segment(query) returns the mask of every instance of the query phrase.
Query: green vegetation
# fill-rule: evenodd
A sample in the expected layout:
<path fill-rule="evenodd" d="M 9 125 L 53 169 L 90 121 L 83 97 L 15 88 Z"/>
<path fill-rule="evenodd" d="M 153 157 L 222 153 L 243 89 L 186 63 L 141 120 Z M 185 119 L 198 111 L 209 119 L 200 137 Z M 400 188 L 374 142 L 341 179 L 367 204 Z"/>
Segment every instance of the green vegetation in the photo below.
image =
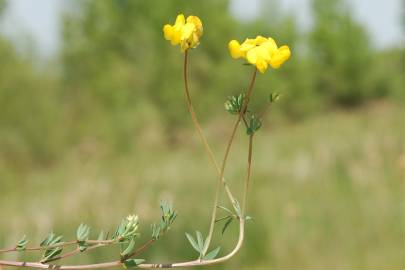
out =
<path fill-rule="evenodd" d="M 374 49 L 364 29 L 339 0 L 313 0 L 314 28 L 305 33 L 301 31 L 292 15 L 280 13 L 264 4 L 262 17 L 252 22 L 239 22 L 228 13 L 228 1 L 211 0 L 197 1 L 164 0 L 133 1 L 127 0 L 76 2 L 76 11 L 64 14 L 62 48 L 56 60 L 40 70 L 35 60 L 22 57 L 7 38 L 0 37 L 0 207 L 0 248 L 17 245 L 23 250 L 27 240 L 39 243 L 49 231 L 75 239 L 74 233 L 81 221 L 92 226 L 90 237 L 97 238 L 96 232 L 108 228 L 112 234 L 118 224 L 110 223 L 135 211 L 143 221 L 141 231 L 148 231 L 148 225 L 159 219 L 156 208 L 162 198 L 173 202 L 179 216 L 171 233 L 159 240 L 162 244 L 147 251 L 148 258 L 162 261 L 196 256 L 182 233 L 197 229 L 205 233 L 208 229 L 209 211 L 217 176 L 199 145 L 185 106 L 181 74 L 181 55 L 163 40 L 161 27 L 179 12 L 199 15 L 204 22 L 205 32 L 199 49 L 191 52 L 191 94 L 197 102 L 196 109 L 220 158 L 233 120 L 224 110 L 224 101 L 230 97 L 227 109 L 232 112 L 238 104 L 238 96 L 248 84 L 248 68 L 231 60 L 226 45 L 230 39 L 265 34 L 291 46 L 293 55 L 290 61 L 278 71 L 259 76 L 255 90 L 259 97 L 281 92 L 279 104 L 273 108 L 255 143 L 252 198 L 248 213 L 254 220 L 247 223 L 247 241 L 240 254 L 221 269 L 387 269 L 404 270 L 405 194 L 405 135 L 404 119 L 405 47 L 382 50 Z M 234 188 L 243 181 L 246 163 L 246 131 L 241 129 L 225 176 Z M 81 263 L 112 258 L 109 250 L 94 250 L 81 257 L 68 258 L 67 262 Z M 212 244 L 226 251 L 233 246 L 237 225 L 229 223 L 223 242 Z M 254 106 L 262 107 L 268 100 L 252 100 Z M 83 226 L 79 239 L 89 236 Z M 222 239 L 220 225 L 215 238 Z M 140 241 L 147 240 L 148 235 L 140 235 Z M 0 1 L 1 12 L 6 1 Z"/>
<path fill-rule="evenodd" d="M 241 253 L 225 265 L 222 269 L 233 269 L 240 266 L 244 269 L 266 269 L 270 268 L 287 269 L 325 269 L 332 265 L 338 269 L 401 269 L 405 266 L 402 237 L 405 229 L 404 201 L 405 185 L 405 129 L 403 125 L 404 109 L 383 102 L 354 113 L 338 112 L 316 117 L 297 124 L 282 125 L 276 129 L 265 129 L 257 135 L 254 158 L 252 199 L 248 214 L 254 218 L 247 225 L 247 240 Z M 212 184 L 217 180 L 215 170 L 206 170 L 209 164 L 192 131 L 188 131 L 191 138 L 183 143 L 190 147 L 178 147 L 175 152 L 163 146 L 157 155 L 147 149 L 135 155 L 112 159 L 106 156 L 70 155 L 58 164 L 46 169 L 37 169 L 23 176 L 24 184 L 14 188 L 7 186 L 1 189 L 8 191 L 2 195 L 0 211 L 8 220 L 0 223 L 0 231 L 10 233 L 0 235 L 2 246 L 11 246 L 21 238 L 21 232 L 27 233 L 32 241 L 39 242 L 52 227 L 55 232 L 73 239 L 77 224 L 84 222 L 95 228 L 92 237 L 96 237 L 99 229 L 108 229 L 113 233 L 117 224 L 111 224 L 111 220 L 118 220 L 130 212 L 137 211 L 144 224 L 140 231 L 148 231 L 148 225 L 159 218 L 155 208 L 162 198 L 172 200 L 180 216 L 171 232 L 146 254 L 150 259 L 192 258 L 196 255 L 187 245 L 183 232 L 197 228 L 203 231 L 208 229 L 209 207 L 205 207 L 208 198 L 213 198 Z M 243 180 L 244 173 L 246 137 L 242 129 L 238 135 L 238 147 L 234 150 L 228 173 L 228 181 L 233 188 Z M 72 263 L 93 261 L 112 257 L 109 252 L 95 250 L 81 257 L 69 259 Z M 233 222 L 225 233 L 225 243 L 219 243 L 224 251 L 232 247 L 237 227 Z M 209 133 L 217 146 L 225 142 L 215 135 L 218 131 L 212 127 Z M 215 233 L 217 238 L 221 240 L 221 225 Z M 140 243 L 150 235 L 141 235 Z M 227 120 L 224 125 L 231 126 Z"/>

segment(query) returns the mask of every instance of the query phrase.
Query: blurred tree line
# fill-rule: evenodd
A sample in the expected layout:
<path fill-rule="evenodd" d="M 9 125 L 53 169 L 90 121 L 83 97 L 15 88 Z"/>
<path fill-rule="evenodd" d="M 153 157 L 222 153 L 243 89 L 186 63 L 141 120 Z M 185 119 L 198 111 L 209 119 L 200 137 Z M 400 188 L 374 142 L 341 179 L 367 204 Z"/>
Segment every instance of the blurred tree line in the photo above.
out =
<path fill-rule="evenodd" d="M 172 23 L 179 12 L 199 15 L 204 23 L 205 32 L 200 48 L 191 52 L 191 83 L 193 99 L 198 100 L 196 107 L 204 121 L 222 113 L 224 100 L 228 96 L 243 91 L 250 76 L 249 68 L 231 59 L 227 49 L 227 42 L 231 39 L 242 39 L 260 34 L 274 37 L 281 45 L 288 44 L 292 48 L 293 58 L 277 72 L 269 72 L 259 78 L 256 90 L 265 98 L 269 92 L 278 91 L 283 94 L 283 102 L 274 113 L 290 120 L 296 120 L 337 108 L 355 108 L 374 100 L 384 98 L 397 102 L 404 99 L 405 47 L 382 50 L 375 50 L 363 26 L 357 22 L 343 0 L 312 0 L 313 27 L 305 32 L 300 29 L 293 14 L 284 14 L 275 9 L 274 1 L 263 1 L 260 15 L 255 21 L 242 22 L 230 15 L 228 0 L 183 1 L 179 0 L 162 1 L 158 0 L 141 1 L 119 0 L 102 1 L 88 0 L 66 2 L 67 10 L 63 16 L 61 49 L 57 58 L 45 68 L 37 70 L 34 60 L 19 55 L 11 43 L 4 37 L 0 37 L 0 166 L 17 167 L 45 166 L 64 155 L 65 151 L 75 149 L 96 150 L 108 154 L 131 153 L 148 140 L 176 141 L 178 132 L 189 122 L 184 104 L 182 74 L 182 54 L 163 40 L 161 28 L 166 23 Z M 0 12 L 4 11 L 6 0 L 0 2 Z M 262 106 L 265 100 L 254 100 L 256 106 Z"/>

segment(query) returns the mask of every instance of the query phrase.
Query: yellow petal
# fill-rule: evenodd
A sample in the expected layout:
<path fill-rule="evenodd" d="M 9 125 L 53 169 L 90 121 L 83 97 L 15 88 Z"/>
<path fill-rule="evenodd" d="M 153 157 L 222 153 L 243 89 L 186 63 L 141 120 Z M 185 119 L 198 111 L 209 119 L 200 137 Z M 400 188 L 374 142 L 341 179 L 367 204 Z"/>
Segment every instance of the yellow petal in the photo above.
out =
<path fill-rule="evenodd" d="M 242 44 L 240 47 L 240 50 L 245 53 L 247 53 L 247 52 L 255 47 L 256 47 L 256 41 L 253 39 L 246 39 Z"/>
<path fill-rule="evenodd" d="M 257 63 L 256 64 L 257 69 L 262 73 L 263 73 L 267 70 L 268 66 L 268 63 L 263 59 L 258 59 Z"/>
<path fill-rule="evenodd" d="M 238 41 L 234 40 L 231 40 L 228 45 L 229 50 L 232 57 L 235 59 L 242 57 L 240 49 L 240 45 Z"/>
<path fill-rule="evenodd" d="M 260 45 L 265 42 L 268 41 L 265 37 L 259 35 L 259 36 L 256 37 L 255 42 L 256 45 Z"/>
<path fill-rule="evenodd" d="M 265 47 L 268 52 L 269 52 L 270 56 L 276 51 L 277 51 L 278 48 L 276 42 L 271 38 L 267 38 L 269 39 L 265 39 L 267 40 L 261 44 L 261 46 Z"/>
<path fill-rule="evenodd" d="M 256 48 L 249 50 L 246 55 L 246 60 L 247 58 L 248 62 L 254 65 L 256 65 L 258 58 L 258 53 L 256 49 Z"/>
<path fill-rule="evenodd" d="M 185 24 L 185 16 L 183 14 L 179 14 L 176 18 L 175 25 L 173 26 L 181 26 Z"/>
<path fill-rule="evenodd" d="M 180 43 L 181 41 L 182 32 L 176 29 L 173 29 L 172 38 L 171 36 L 171 41 L 172 45 L 176 45 Z"/>
<path fill-rule="evenodd" d="M 197 33 L 198 37 L 201 37 L 203 33 L 203 26 L 201 20 L 196 16 L 188 16 L 187 21 L 187 23 L 191 23 L 194 24 L 196 31 L 196 35 Z"/>
<path fill-rule="evenodd" d="M 165 39 L 167 40 L 171 40 L 173 33 L 173 27 L 171 25 L 167 24 L 165 26 L 164 24 L 163 30 Z"/>
<path fill-rule="evenodd" d="M 196 28 L 194 24 L 190 23 L 186 23 L 182 28 L 181 33 L 181 39 L 184 40 L 188 40 L 192 38 L 193 32 L 194 32 Z"/>
<path fill-rule="evenodd" d="M 276 69 L 278 68 L 286 61 L 290 58 L 291 52 L 288 46 L 282 46 L 273 54 L 270 61 L 270 65 L 274 68 Z"/>

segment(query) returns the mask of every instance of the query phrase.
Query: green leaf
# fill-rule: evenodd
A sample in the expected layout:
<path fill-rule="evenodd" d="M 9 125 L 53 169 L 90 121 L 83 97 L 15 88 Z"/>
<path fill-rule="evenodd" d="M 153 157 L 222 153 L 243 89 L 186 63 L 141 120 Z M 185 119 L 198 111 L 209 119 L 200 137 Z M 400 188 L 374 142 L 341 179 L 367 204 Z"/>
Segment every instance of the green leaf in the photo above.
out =
<path fill-rule="evenodd" d="M 49 261 L 57 256 L 61 253 L 63 249 L 60 247 L 56 247 L 58 248 L 50 249 L 46 250 L 44 254 L 42 260 L 41 258 L 41 263 L 45 263 Z"/>
<path fill-rule="evenodd" d="M 254 115 L 252 115 L 250 121 L 249 120 L 249 125 L 247 129 L 247 134 L 250 135 L 254 134 L 256 132 L 261 128 L 262 124 L 262 123 L 261 119 Z"/>
<path fill-rule="evenodd" d="M 155 223 L 154 223 L 151 225 L 152 229 L 152 238 L 156 240 L 158 240 L 160 236 L 161 230 L 161 226 L 160 226 Z"/>
<path fill-rule="evenodd" d="M 191 235 L 187 233 L 185 233 L 186 236 L 188 240 L 192 246 L 196 251 L 200 253 L 202 251 L 199 248 L 199 246 Z"/>
<path fill-rule="evenodd" d="M 229 209 L 223 206 L 216 206 L 219 208 L 227 212 L 232 215 L 234 215 L 234 212 L 233 212 Z"/>
<path fill-rule="evenodd" d="M 269 98 L 270 103 L 273 103 L 279 100 L 281 96 L 279 93 L 270 93 Z"/>
<path fill-rule="evenodd" d="M 236 200 L 235 199 L 234 205 L 237 216 L 240 217 L 242 216 L 240 205 L 238 201 Z"/>
<path fill-rule="evenodd" d="M 88 239 L 90 232 L 90 226 L 87 225 L 82 223 L 83 224 L 80 224 L 76 232 L 76 236 L 78 241 L 81 242 L 88 240 Z"/>
<path fill-rule="evenodd" d="M 224 104 L 225 110 L 234 115 L 239 114 L 242 109 L 244 100 L 245 100 L 245 95 L 243 94 L 238 94 L 240 95 L 232 96 L 228 97 L 228 98 Z"/>
<path fill-rule="evenodd" d="M 139 265 L 143 263 L 144 262 L 146 261 L 143 259 L 128 259 L 123 262 L 123 264 L 126 269 L 135 268 Z"/>
<path fill-rule="evenodd" d="M 26 246 L 28 242 L 26 239 L 26 237 L 24 234 L 23 238 L 20 239 L 16 246 L 16 250 L 19 251 L 24 251 L 26 248 Z"/>
<path fill-rule="evenodd" d="M 233 217 L 229 215 L 227 216 L 226 216 L 219 218 L 215 220 L 215 223 L 225 220 L 231 217 Z"/>
<path fill-rule="evenodd" d="M 217 247 L 217 248 L 213 250 L 203 257 L 204 260 L 211 260 L 216 258 L 221 248 L 222 247 Z"/>
<path fill-rule="evenodd" d="M 253 222 L 253 217 L 249 216 L 246 216 L 245 219 L 245 221 L 249 221 L 252 220 Z"/>
<path fill-rule="evenodd" d="M 55 235 L 52 231 L 46 238 L 41 241 L 40 245 L 41 247 L 48 246 L 50 242 L 55 236 Z"/>
<path fill-rule="evenodd" d="M 97 240 L 99 241 L 103 241 L 107 239 L 107 238 L 103 230 L 101 230 L 98 236 Z"/>
<path fill-rule="evenodd" d="M 40 246 L 43 247 L 49 247 L 57 244 L 60 243 L 63 238 L 62 234 L 58 236 L 52 232 L 41 242 Z M 57 256 L 62 252 L 63 248 L 61 247 L 53 247 L 46 249 L 42 257 L 41 262 L 46 262 L 52 259 Z"/>
<path fill-rule="evenodd" d="M 121 256 L 123 257 L 128 255 L 133 251 L 135 246 L 135 242 L 134 238 L 132 239 L 131 239 L 129 243 L 125 249 L 125 250 L 121 252 Z"/>
<path fill-rule="evenodd" d="M 227 221 L 225 222 L 224 227 L 223 227 L 221 232 L 223 236 L 223 234 L 224 234 L 226 230 L 232 222 L 233 221 L 233 217 L 229 217 Z"/>
<path fill-rule="evenodd" d="M 202 250 L 203 252 L 204 246 L 204 240 L 201 232 L 197 231 L 196 230 L 197 241 L 200 253 Z"/>

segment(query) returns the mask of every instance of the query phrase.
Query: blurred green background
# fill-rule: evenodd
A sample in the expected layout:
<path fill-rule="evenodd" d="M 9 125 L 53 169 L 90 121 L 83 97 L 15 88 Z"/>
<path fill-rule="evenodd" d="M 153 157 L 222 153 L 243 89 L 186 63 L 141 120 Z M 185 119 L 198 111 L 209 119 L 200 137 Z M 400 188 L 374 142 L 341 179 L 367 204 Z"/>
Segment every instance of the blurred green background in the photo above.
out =
<path fill-rule="evenodd" d="M 270 91 L 280 91 L 284 97 L 271 111 L 255 141 L 253 176 L 249 213 L 255 220 L 247 225 L 247 239 L 241 252 L 227 264 L 207 268 L 216 269 L 299 270 L 344 269 L 405 269 L 405 45 L 400 43 L 382 48 L 374 45 L 366 28 L 356 18 L 347 4 L 339 0 L 313 0 L 308 2 L 312 24 L 303 30 L 294 12 L 282 12 L 277 1 L 262 1 L 259 14 L 251 20 L 242 20 L 230 13 L 230 2 L 225 0 L 186 1 L 174 0 L 118 0 L 67 1 L 61 16 L 60 43 L 57 53 L 45 61 L 31 47 L 30 37 L 15 43 L 6 34 L 0 37 L 0 247 L 13 246 L 25 233 L 34 244 L 51 230 L 74 239 L 76 226 L 84 221 L 96 229 L 114 230 L 120 219 L 132 212 L 141 216 L 142 239 L 147 239 L 150 234 L 149 224 L 159 218 L 159 201 L 163 198 L 172 202 L 180 214 L 171 232 L 142 257 L 155 261 L 191 259 L 195 256 L 183 234 L 197 229 L 207 233 L 216 175 L 193 129 L 184 101 L 182 78 L 182 55 L 162 37 L 162 25 L 172 23 L 179 12 L 198 15 L 204 22 L 205 32 L 200 46 L 190 54 L 191 93 L 208 138 L 215 147 L 217 157 L 221 160 L 234 118 L 224 113 L 223 104 L 227 96 L 239 93 L 248 85 L 250 69 L 229 57 L 226 44 L 231 38 L 240 40 L 260 34 L 274 37 L 280 45 L 287 44 L 292 48 L 292 58 L 279 71 L 272 70 L 258 77 L 253 104 L 258 109 L 263 106 Z M 245 174 L 247 143 L 245 133 L 241 128 L 226 174 L 230 184 L 239 194 Z M 66 263 L 86 263 L 115 259 L 118 253 L 113 248 L 68 259 Z M 222 254 L 231 248 L 236 239 L 237 229 L 235 224 L 223 237 L 217 229 L 214 241 L 223 247 Z M 6 16 L 9 3 L 3 0 L 0 4 L 1 16 Z M 23 259 L 15 255 L 5 255 L 1 258 Z M 34 260 L 39 253 L 23 257 Z"/>

